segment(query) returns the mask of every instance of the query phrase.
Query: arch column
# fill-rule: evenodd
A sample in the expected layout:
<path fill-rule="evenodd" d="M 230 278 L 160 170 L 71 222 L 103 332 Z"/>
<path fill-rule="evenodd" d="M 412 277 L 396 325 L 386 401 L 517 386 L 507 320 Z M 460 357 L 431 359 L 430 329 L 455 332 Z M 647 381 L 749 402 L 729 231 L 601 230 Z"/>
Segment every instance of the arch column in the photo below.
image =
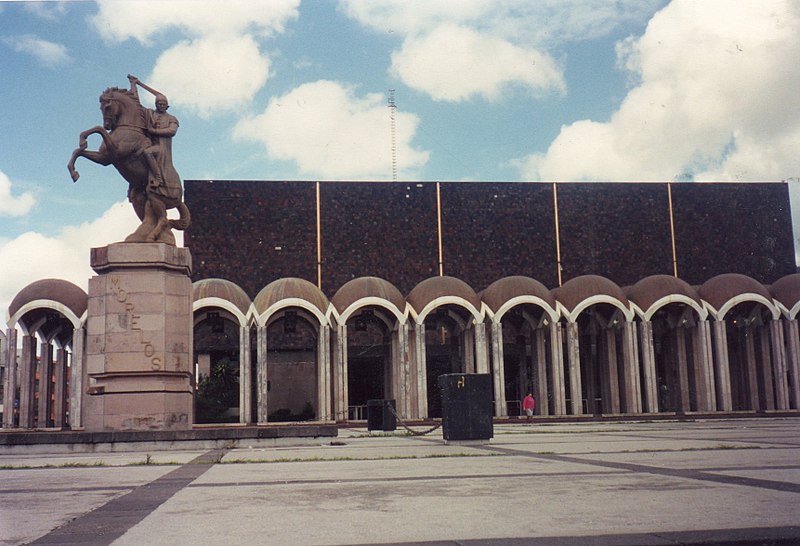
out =
<path fill-rule="evenodd" d="M 248 326 L 240 326 L 239 331 L 239 363 L 240 383 L 239 396 L 240 424 L 246 424 L 252 422 L 252 403 L 251 394 L 252 390 L 251 355 L 250 330 Z"/>
<path fill-rule="evenodd" d="M 776 409 L 781 410 L 786 410 L 790 408 L 789 399 L 789 390 L 787 372 L 787 362 L 783 328 L 779 320 L 772 320 L 769 325 L 770 333 L 770 340 L 775 388 L 775 397 Z"/>
<path fill-rule="evenodd" d="M 333 369 L 333 388 L 334 410 L 334 419 L 337 421 L 345 421 L 349 418 L 348 411 L 347 370 L 347 332 L 346 325 L 341 325 L 337 323 L 334 338 Z"/>
<path fill-rule="evenodd" d="M 330 420 L 330 394 L 331 390 L 330 385 L 331 378 L 330 369 L 330 333 L 331 327 L 327 324 L 321 324 L 318 331 L 317 364 L 317 419 L 324 421 Z"/>
<path fill-rule="evenodd" d="M 732 399 L 730 377 L 730 371 L 727 341 L 726 325 L 724 321 L 720 320 L 715 320 L 713 324 L 714 366 L 717 391 L 716 390 L 717 408 L 722 411 L 732 411 Z"/>
<path fill-rule="evenodd" d="M 257 394 L 256 401 L 257 424 L 267 423 L 268 419 L 268 406 L 267 402 L 268 396 L 268 391 L 267 387 L 268 383 L 267 354 L 267 324 L 257 327 L 257 381 L 256 390 Z"/>
<path fill-rule="evenodd" d="M 396 328 L 392 334 L 392 372 L 393 396 L 396 401 L 398 415 L 402 418 L 409 418 L 411 414 L 409 409 L 411 406 L 411 381 L 410 358 L 408 331 L 409 329 L 407 321 L 402 324 L 398 323 Z"/>
<path fill-rule="evenodd" d="M 570 413 L 573 415 L 579 415 L 583 414 L 582 401 L 582 392 L 580 372 L 580 353 L 578 324 L 575 322 L 568 322 L 566 326 L 567 332 L 567 342 L 568 370 L 570 381 L 570 392 L 571 404 Z"/>
<path fill-rule="evenodd" d="M 598 357 L 601 376 L 601 389 L 603 401 L 603 412 L 606 413 L 616 414 L 620 413 L 620 395 L 618 371 L 618 357 L 616 343 L 616 331 L 612 328 L 600 330 L 605 337 L 605 354 L 599 354 Z M 592 409 L 594 406 L 592 399 L 589 402 L 589 414 L 593 413 Z"/>
<path fill-rule="evenodd" d="M 53 426 L 57 428 L 63 428 L 66 423 L 66 406 L 65 402 L 66 386 L 66 375 L 69 355 L 65 347 L 61 347 L 56 350 L 55 378 L 53 408 Z"/>
<path fill-rule="evenodd" d="M 548 385 L 546 367 L 547 369 L 547 352 L 545 331 L 541 328 L 538 328 L 533 331 L 533 340 L 535 344 L 536 359 L 535 363 L 536 389 L 536 406 L 539 415 L 549 415 L 548 398 Z"/>
<path fill-rule="evenodd" d="M 5 364 L 4 401 L 3 428 L 14 428 L 14 408 L 16 400 L 17 382 L 18 371 L 17 366 L 17 332 L 15 328 L 9 328 L 6 335 L 0 341 L 0 363 Z"/>
<path fill-rule="evenodd" d="M 797 319 L 784 320 L 785 333 L 787 352 L 787 369 L 789 377 L 789 401 L 791 409 L 800 409 L 800 378 L 797 377 L 800 372 L 800 330 Z"/>
<path fill-rule="evenodd" d="M 769 325 L 763 325 L 758 327 L 758 338 L 761 357 L 761 367 L 758 371 L 761 375 L 761 380 L 764 387 L 764 398 L 760 401 L 762 410 L 776 410 L 776 400 L 777 388 L 774 381 L 775 381 L 774 365 L 771 352 L 771 338 Z"/>
<path fill-rule="evenodd" d="M 84 395 L 85 389 L 88 384 L 88 376 L 85 364 L 85 339 L 86 334 L 85 325 L 82 325 L 73 331 L 72 348 L 71 374 L 69 378 L 70 385 L 69 394 L 69 422 L 70 428 L 75 429 L 83 428 L 84 424 Z"/>
<path fill-rule="evenodd" d="M 473 324 L 474 336 L 474 341 L 475 353 L 474 357 L 475 363 L 474 372 L 480 374 L 485 374 L 489 373 L 488 350 L 486 336 L 486 326 L 484 322 Z"/>
<path fill-rule="evenodd" d="M 693 355 L 696 384 L 696 393 L 698 410 L 703 411 L 716 411 L 717 406 L 715 396 L 715 379 L 711 364 L 713 358 L 712 353 L 710 330 L 707 320 L 699 320 L 692 333 Z"/>
<path fill-rule="evenodd" d="M 676 348 L 676 352 L 679 394 L 680 411 L 685 413 L 691 411 L 689 379 L 688 374 L 688 364 L 686 342 L 686 328 L 683 326 L 677 326 L 674 330 L 674 341 Z"/>
<path fill-rule="evenodd" d="M 491 321 L 491 330 L 492 372 L 495 394 L 495 416 L 502 417 L 507 416 L 507 406 L 505 389 L 504 366 L 503 341 L 503 332 L 502 323 Z"/>
<path fill-rule="evenodd" d="M 29 335 L 24 335 L 22 341 L 22 347 L 20 371 L 20 393 L 19 416 L 19 426 L 22 428 L 33 428 L 34 410 L 34 399 L 36 360 L 36 340 L 35 336 Z"/>
<path fill-rule="evenodd" d="M 642 413 L 641 400 L 641 382 L 639 370 L 639 358 L 638 343 L 635 324 L 630 321 L 624 321 L 623 326 L 622 338 L 623 340 L 623 400 L 623 411 L 629 413 Z"/>
<path fill-rule="evenodd" d="M 747 326 L 745 336 L 745 360 L 747 395 L 752 409 L 758 411 L 762 409 L 759 397 L 757 379 L 757 367 L 756 362 L 754 333 L 751 326 Z"/>
<path fill-rule="evenodd" d="M 642 359 L 642 366 L 644 401 L 644 412 L 649 413 L 659 413 L 658 398 L 658 388 L 656 376 L 655 361 L 655 354 L 653 336 L 653 324 L 648 320 L 644 320 L 639 323 L 639 331 Z"/>
<path fill-rule="evenodd" d="M 427 369 L 425 339 L 425 325 L 417 323 L 415 326 L 415 347 L 417 371 L 417 417 L 422 418 L 427 417 Z"/>
<path fill-rule="evenodd" d="M 563 341 L 562 324 L 559 322 L 551 322 L 549 326 L 549 332 L 551 352 L 551 374 L 552 388 L 551 393 L 553 404 L 553 411 L 555 415 L 567 415 L 565 392 L 565 388 L 563 350 Z"/>
<path fill-rule="evenodd" d="M 476 353 L 475 349 L 476 343 L 476 324 L 471 327 L 463 329 L 461 335 L 461 343 L 463 358 L 463 369 L 464 373 L 476 373 Z"/>
<path fill-rule="evenodd" d="M 50 426 L 50 411 L 52 408 L 52 392 L 53 358 L 54 354 L 52 341 L 43 341 L 41 345 L 38 369 L 39 367 L 40 372 L 38 394 L 38 413 L 37 428 L 46 428 Z M 36 364 L 34 363 L 33 371 L 36 369 Z"/>

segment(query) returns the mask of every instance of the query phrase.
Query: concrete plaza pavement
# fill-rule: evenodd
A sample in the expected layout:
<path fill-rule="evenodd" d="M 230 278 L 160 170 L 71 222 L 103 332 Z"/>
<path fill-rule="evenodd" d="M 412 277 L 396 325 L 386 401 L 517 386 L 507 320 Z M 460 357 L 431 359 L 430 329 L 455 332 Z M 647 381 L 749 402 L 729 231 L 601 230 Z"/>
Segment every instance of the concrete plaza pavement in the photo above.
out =
<path fill-rule="evenodd" d="M 321 438 L 316 445 L 278 447 L 240 446 L 234 449 L 115 452 L 88 454 L 0 454 L 0 544 L 107 544 L 124 545 L 241 544 L 369 544 L 438 542 L 444 544 L 800 544 L 800 417 L 680 421 L 550 424 L 496 423 L 490 444 L 473 446 L 445 444 L 440 430 L 425 436 L 371 433 L 364 428 L 341 429 L 337 438 Z"/>

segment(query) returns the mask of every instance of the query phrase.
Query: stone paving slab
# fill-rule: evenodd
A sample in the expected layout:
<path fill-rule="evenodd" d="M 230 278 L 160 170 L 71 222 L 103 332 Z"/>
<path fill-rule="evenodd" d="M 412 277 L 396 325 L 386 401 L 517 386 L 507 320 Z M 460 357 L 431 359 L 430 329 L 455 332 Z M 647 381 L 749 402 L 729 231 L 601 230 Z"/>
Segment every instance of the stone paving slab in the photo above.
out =
<path fill-rule="evenodd" d="M 800 418 L 693 422 L 557 424 L 544 426 L 514 423 L 495 425 L 495 436 L 487 446 L 445 446 L 439 431 L 424 437 L 370 434 L 364 429 L 343 429 L 336 439 L 321 439 L 313 446 L 240 448 L 202 453 L 196 450 L 150 453 L 0 456 L 0 543 L 149 545 L 262 543 L 267 544 L 548 544 L 579 545 L 707 543 L 800 544 Z M 175 462 L 179 465 L 140 464 L 150 454 L 150 462 Z M 102 466 L 84 466 L 102 458 Z"/>

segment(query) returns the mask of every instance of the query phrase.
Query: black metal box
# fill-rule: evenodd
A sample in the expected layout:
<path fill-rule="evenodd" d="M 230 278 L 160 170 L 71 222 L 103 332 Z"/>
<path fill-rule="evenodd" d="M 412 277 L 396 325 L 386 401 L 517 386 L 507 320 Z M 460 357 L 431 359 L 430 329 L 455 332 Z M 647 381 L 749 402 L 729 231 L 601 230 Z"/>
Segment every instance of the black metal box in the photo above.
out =
<path fill-rule="evenodd" d="M 394 399 L 389 400 L 379 399 L 367 400 L 367 422 L 369 431 L 375 430 L 388 431 L 392 431 L 396 430 L 396 418 L 395 413 L 396 403 Z"/>
<path fill-rule="evenodd" d="M 444 439 L 450 441 L 479 440 L 488 440 L 493 437 L 492 379 L 490 374 L 446 374 L 439 376 L 438 381 L 442 398 L 442 423 Z"/>

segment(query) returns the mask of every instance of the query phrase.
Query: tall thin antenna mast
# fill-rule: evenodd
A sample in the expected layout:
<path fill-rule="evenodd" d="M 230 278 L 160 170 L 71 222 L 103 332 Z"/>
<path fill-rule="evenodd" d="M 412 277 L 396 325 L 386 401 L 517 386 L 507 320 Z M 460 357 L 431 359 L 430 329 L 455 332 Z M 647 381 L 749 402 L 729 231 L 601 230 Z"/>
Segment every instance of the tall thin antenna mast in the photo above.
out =
<path fill-rule="evenodd" d="M 396 114 L 395 89 L 389 89 L 389 93 L 388 104 L 390 112 L 391 140 L 391 151 L 392 173 L 392 179 L 395 183 L 397 180 L 397 160 L 396 137 Z"/>

